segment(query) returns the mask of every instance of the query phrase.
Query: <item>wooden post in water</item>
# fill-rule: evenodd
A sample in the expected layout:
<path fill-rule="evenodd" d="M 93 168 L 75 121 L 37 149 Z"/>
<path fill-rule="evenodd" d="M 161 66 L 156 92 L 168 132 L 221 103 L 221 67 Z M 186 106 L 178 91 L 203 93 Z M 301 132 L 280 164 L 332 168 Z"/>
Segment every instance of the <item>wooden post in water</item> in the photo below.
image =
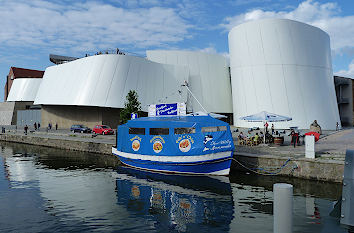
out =
<path fill-rule="evenodd" d="M 273 211 L 274 223 L 273 225 L 274 233 L 291 233 L 292 231 L 292 225 L 293 197 L 293 187 L 291 184 L 281 183 L 277 183 L 273 185 L 274 202 L 273 200 Z"/>
<path fill-rule="evenodd" d="M 354 191 L 354 150 L 347 150 L 346 153 L 344 169 L 343 186 L 342 190 L 341 211 L 341 216 L 340 223 L 348 226 L 350 230 L 350 231 L 347 232 L 353 232 L 354 230 L 354 199 L 353 195 Z"/>

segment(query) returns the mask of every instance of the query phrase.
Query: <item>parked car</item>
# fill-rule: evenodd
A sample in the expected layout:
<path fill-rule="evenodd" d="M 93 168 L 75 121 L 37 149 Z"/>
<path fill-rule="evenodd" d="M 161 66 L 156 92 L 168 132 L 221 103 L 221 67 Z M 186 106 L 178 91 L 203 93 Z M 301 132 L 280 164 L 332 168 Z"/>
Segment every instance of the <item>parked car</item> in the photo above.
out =
<path fill-rule="evenodd" d="M 110 134 L 112 135 L 114 134 L 114 130 L 110 127 L 106 125 L 96 125 L 93 129 L 93 133 L 98 134 L 106 135 Z"/>
<path fill-rule="evenodd" d="M 83 125 L 72 125 L 70 129 L 71 131 L 75 133 L 75 132 L 86 133 L 91 133 L 92 130 L 89 128 Z"/>

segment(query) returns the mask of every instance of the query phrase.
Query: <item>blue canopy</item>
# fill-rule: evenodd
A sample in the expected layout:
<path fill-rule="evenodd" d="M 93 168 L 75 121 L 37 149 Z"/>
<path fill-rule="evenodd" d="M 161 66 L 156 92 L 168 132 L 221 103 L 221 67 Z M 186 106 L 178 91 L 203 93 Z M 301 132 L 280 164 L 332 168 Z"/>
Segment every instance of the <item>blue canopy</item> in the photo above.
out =
<path fill-rule="evenodd" d="M 133 127 L 149 127 L 153 125 L 155 127 L 182 127 L 180 126 L 187 127 L 191 127 L 196 124 L 197 124 L 202 127 L 207 126 L 228 126 L 228 124 L 224 122 L 214 118 L 210 116 L 181 116 L 179 117 L 144 117 L 132 120 L 129 120 L 126 124 L 126 126 Z"/>
<path fill-rule="evenodd" d="M 228 124 L 224 122 L 208 116 L 182 116 L 178 117 L 144 117 L 128 121 L 127 123 L 118 127 L 117 149 L 123 152 L 148 155 L 169 155 L 173 156 L 178 155 L 198 155 L 214 153 L 226 151 L 233 151 L 234 147 L 231 132 Z"/>

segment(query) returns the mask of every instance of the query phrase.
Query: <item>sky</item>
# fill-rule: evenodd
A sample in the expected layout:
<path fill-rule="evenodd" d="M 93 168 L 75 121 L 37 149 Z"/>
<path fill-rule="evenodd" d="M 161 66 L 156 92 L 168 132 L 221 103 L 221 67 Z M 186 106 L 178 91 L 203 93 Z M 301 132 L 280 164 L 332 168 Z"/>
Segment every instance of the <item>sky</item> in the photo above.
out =
<path fill-rule="evenodd" d="M 7 75 L 11 66 L 32 69 L 44 70 L 49 66 L 54 65 L 49 60 L 49 54 L 54 54 L 77 57 L 82 57 L 86 54 L 93 54 L 99 51 L 111 50 L 118 48 L 133 55 L 144 56 L 146 50 L 156 49 L 201 51 L 211 53 L 217 53 L 228 57 L 228 32 L 235 26 L 248 21 L 266 18 L 285 18 L 300 21 L 320 28 L 329 34 L 331 41 L 333 73 L 337 75 L 354 78 L 354 0 L 309 0 L 305 1 L 289 0 L 91 0 L 63 0 L 59 1 L 41 0 L 0 0 L 0 101 L 3 101 L 4 87 Z"/>

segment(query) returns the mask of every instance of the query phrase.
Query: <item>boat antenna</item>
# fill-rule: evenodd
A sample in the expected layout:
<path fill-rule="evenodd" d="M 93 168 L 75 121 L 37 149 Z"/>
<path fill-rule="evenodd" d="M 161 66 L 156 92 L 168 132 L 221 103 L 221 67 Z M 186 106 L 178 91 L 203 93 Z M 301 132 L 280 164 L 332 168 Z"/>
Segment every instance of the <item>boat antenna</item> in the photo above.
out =
<path fill-rule="evenodd" d="M 192 92 L 189 88 L 189 85 L 187 81 L 185 80 L 184 79 L 184 84 L 180 85 L 186 87 L 189 92 L 192 96 L 194 98 L 204 111 L 205 113 L 209 113 L 208 112 L 199 101 Z"/>

